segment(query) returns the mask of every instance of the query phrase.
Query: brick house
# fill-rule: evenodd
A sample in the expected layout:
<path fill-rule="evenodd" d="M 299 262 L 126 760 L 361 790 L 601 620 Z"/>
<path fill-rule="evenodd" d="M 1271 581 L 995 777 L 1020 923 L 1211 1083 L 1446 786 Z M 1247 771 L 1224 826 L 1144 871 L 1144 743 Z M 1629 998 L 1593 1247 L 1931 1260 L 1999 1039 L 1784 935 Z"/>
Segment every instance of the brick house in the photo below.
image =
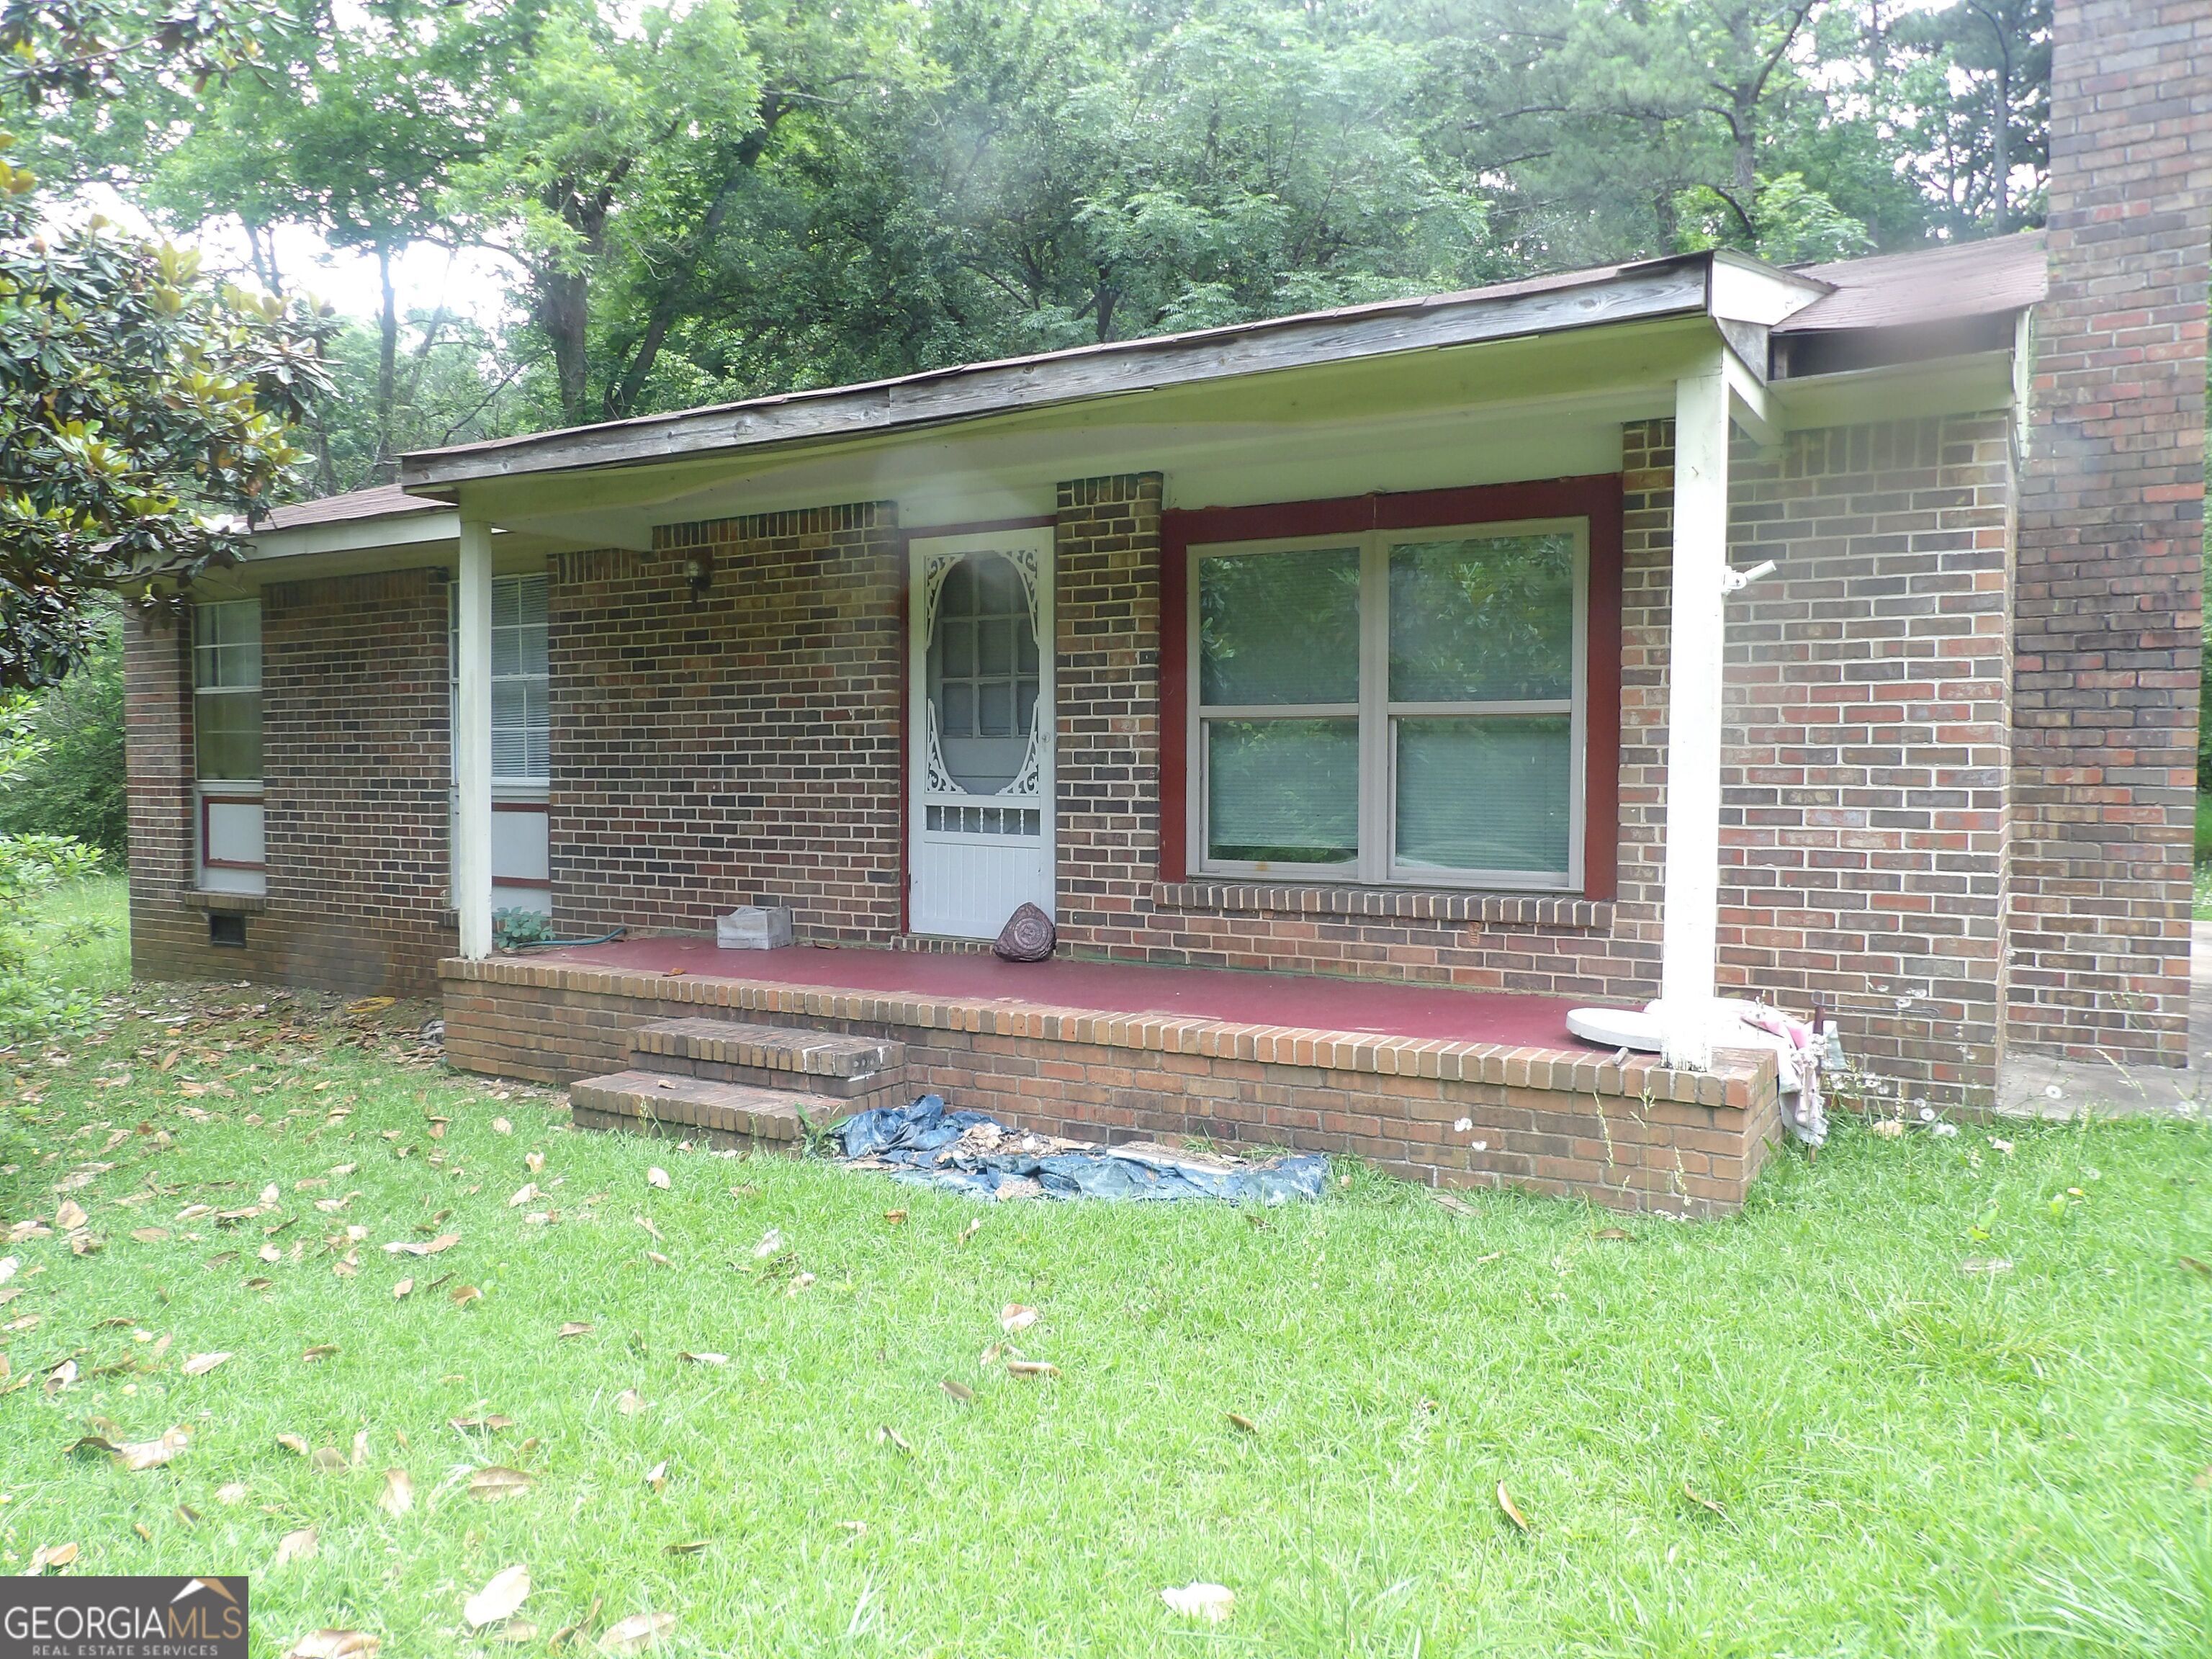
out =
<path fill-rule="evenodd" d="M 699 1133 L 790 1137 L 801 1114 L 931 1087 L 1028 1124 L 1113 1134 L 1190 1133 L 1357 1152 L 1420 1181 L 1583 1191 L 1624 1206 L 1700 1214 L 1735 1206 L 1779 1133 L 1773 1059 L 1714 1043 L 1716 998 L 1752 995 L 1833 1019 L 1853 1062 L 1901 1102 L 1987 1108 L 2024 1054 L 2185 1064 L 2199 617 L 2206 283 L 2212 214 L 2212 21 L 2197 4 L 2058 6 L 2048 231 L 1790 271 L 1710 252 L 407 456 L 399 485 L 285 509 L 184 629 L 137 628 L 129 643 L 133 948 L 136 969 L 442 995 L 458 1064 L 579 1084 L 580 1121 L 653 1115 Z M 1656 1002 L 1663 1051 L 1629 1059 L 1573 1042 L 1565 1009 Z M 799 943 L 760 955 L 716 951 L 712 917 L 756 902 L 789 908 Z M 1057 923 L 1054 962 L 1003 964 L 983 948 L 1024 901 Z M 623 939 L 515 955 L 494 948 L 497 911 L 542 912 L 559 934 Z"/>

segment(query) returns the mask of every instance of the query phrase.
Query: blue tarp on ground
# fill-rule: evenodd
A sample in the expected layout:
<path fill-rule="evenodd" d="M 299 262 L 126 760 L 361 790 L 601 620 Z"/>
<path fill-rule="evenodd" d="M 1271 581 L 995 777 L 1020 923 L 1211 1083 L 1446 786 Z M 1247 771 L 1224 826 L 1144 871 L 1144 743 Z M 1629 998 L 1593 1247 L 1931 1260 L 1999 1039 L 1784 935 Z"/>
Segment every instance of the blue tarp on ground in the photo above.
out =
<path fill-rule="evenodd" d="M 1219 1169 L 1127 1149 L 1020 1151 L 1021 1136 L 981 1112 L 948 1110 L 940 1097 L 926 1094 L 908 1105 L 865 1110 L 832 1127 L 847 1158 L 879 1160 L 899 1179 L 994 1199 L 1009 1190 L 1049 1198 L 1168 1201 L 1206 1199 L 1274 1204 L 1319 1198 L 1326 1188 L 1328 1160 L 1318 1155 L 1295 1156 Z M 1013 1150 L 982 1150 L 961 1145 L 969 1131 L 988 1126 Z"/>

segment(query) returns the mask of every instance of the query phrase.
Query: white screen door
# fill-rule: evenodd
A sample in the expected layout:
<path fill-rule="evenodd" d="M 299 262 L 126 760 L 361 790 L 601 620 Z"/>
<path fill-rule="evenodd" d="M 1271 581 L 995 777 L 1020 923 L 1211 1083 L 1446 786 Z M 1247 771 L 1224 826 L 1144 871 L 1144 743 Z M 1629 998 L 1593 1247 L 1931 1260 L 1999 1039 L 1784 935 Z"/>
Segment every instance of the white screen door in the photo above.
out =
<path fill-rule="evenodd" d="M 1017 908 L 1028 902 L 1054 916 L 1053 588 L 1052 532 L 1043 529 L 917 539 L 911 543 L 909 742 L 911 788 L 910 930 L 918 933 L 976 939 L 994 938 Z"/>

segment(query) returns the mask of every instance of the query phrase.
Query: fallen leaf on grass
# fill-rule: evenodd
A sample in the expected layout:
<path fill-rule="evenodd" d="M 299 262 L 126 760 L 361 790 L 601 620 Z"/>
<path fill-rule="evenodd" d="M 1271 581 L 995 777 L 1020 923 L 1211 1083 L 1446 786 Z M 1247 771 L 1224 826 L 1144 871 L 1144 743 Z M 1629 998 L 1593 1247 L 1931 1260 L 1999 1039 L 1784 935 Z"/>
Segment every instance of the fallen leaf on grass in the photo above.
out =
<path fill-rule="evenodd" d="M 73 1541 L 56 1545 L 40 1546 L 34 1550 L 28 1567 L 28 1576 L 36 1576 L 47 1571 L 66 1568 L 77 1559 L 80 1553 L 79 1546 Z"/>
<path fill-rule="evenodd" d="M 1726 1510 L 1721 1504 L 1698 1494 L 1685 1481 L 1681 1487 L 1682 1493 L 1694 1504 L 1715 1516 L 1723 1518 L 1726 1518 Z"/>
<path fill-rule="evenodd" d="M 227 1506 L 234 1505 L 243 1501 L 247 1495 L 247 1489 L 244 1482 L 232 1481 L 218 1488 L 216 1495 L 218 1502 Z"/>
<path fill-rule="evenodd" d="M 377 1501 L 378 1507 L 394 1516 L 408 1514 L 413 1507 L 414 1492 L 411 1476 L 405 1468 L 394 1468 L 386 1470 L 384 1488 Z"/>
<path fill-rule="evenodd" d="M 415 1286 L 415 1281 L 410 1276 L 401 1279 L 393 1285 L 392 1292 L 394 1300 L 404 1299 L 410 1295 Z"/>
<path fill-rule="evenodd" d="M 535 1477 L 523 1471 L 502 1466 L 492 1466 L 477 1471 L 470 1479 L 467 1488 L 471 1497 L 486 1501 L 495 1501 L 525 1493 L 534 1485 Z"/>
<path fill-rule="evenodd" d="M 884 1212 L 884 1218 L 886 1224 L 896 1226 L 905 1224 L 908 1218 L 908 1212 L 904 1209 L 896 1209 Z"/>
<path fill-rule="evenodd" d="M 770 1228 L 753 1249 L 752 1255 L 755 1260 L 764 1260 L 781 1252 L 784 1247 L 784 1238 L 779 1229 Z"/>
<path fill-rule="evenodd" d="M 307 1442 L 300 1435 L 290 1433 L 283 1433 L 276 1437 L 276 1443 L 281 1447 L 303 1457 L 310 1456 L 312 1449 Z"/>
<path fill-rule="evenodd" d="M 980 1216 L 972 1218 L 958 1234 L 957 1242 L 963 1245 L 970 1242 L 975 1236 L 979 1233 L 982 1224 L 982 1219 Z"/>
<path fill-rule="evenodd" d="M 1595 1231 L 1593 1237 L 1598 1240 L 1619 1242 L 1623 1241 L 1632 1241 L 1634 1235 L 1628 1231 L 1619 1227 L 1609 1226 Z"/>
<path fill-rule="evenodd" d="M 665 1170 L 658 1166 L 652 1166 L 647 1170 L 647 1177 L 648 1185 L 657 1189 L 666 1190 L 671 1187 L 671 1178 Z"/>
<path fill-rule="evenodd" d="M 533 1174 L 542 1170 L 545 1161 L 544 1153 L 534 1150 L 526 1153 L 525 1160 L 526 1169 Z"/>
<path fill-rule="evenodd" d="M 537 1639 L 539 1627 L 532 1621 L 518 1618 L 511 1620 L 495 1633 L 495 1639 L 513 1645 L 526 1644 Z"/>
<path fill-rule="evenodd" d="M 313 1558 L 319 1553 L 319 1541 L 316 1528 L 311 1526 L 289 1533 L 280 1540 L 272 1565 L 272 1569 L 283 1567 L 292 1562 Z"/>
<path fill-rule="evenodd" d="M 700 1540 L 672 1543 L 664 1546 L 664 1553 L 672 1556 L 684 1556 L 698 1554 L 704 1552 L 708 1547 L 708 1540 Z"/>
<path fill-rule="evenodd" d="M 653 1466 L 644 1477 L 645 1484 L 656 1493 L 665 1489 L 668 1480 L 668 1462 L 664 1459 Z"/>
<path fill-rule="evenodd" d="M 1005 1365 L 1008 1374 L 1018 1376 L 1055 1378 L 1060 1376 L 1059 1367 L 1049 1362 L 1024 1359 L 1009 1359 Z"/>
<path fill-rule="evenodd" d="M 80 1374 L 79 1367 L 74 1359 L 66 1359 L 52 1370 L 42 1385 L 42 1392 L 50 1397 L 71 1386 L 77 1381 Z"/>
<path fill-rule="evenodd" d="M 444 1252 L 459 1243 L 459 1235 L 446 1233 L 427 1241 L 393 1241 L 382 1245 L 382 1250 L 388 1255 L 404 1255 L 419 1257 L 436 1255 Z"/>
<path fill-rule="evenodd" d="M 133 1230 L 131 1236 L 137 1242 L 149 1243 L 162 1242 L 169 1236 L 166 1229 L 159 1227 L 144 1227 Z"/>
<path fill-rule="evenodd" d="M 512 1617 L 531 1593 L 531 1579 L 527 1569 L 520 1564 L 506 1568 L 493 1577 L 479 1591 L 469 1597 L 464 1607 L 465 1620 L 473 1630 Z"/>
<path fill-rule="evenodd" d="M 946 1395 L 965 1404 L 974 1400 L 974 1390 L 967 1385 L 950 1377 L 940 1380 L 940 1388 Z"/>
<path fill-rule="evenodd" d="M 1233 1610 L 1234 1592 L 1218 1583 L 1197 1582 L 1182 1586 L 1163 1589 L 1160 1597 L 1170 1609 L 1185 1617 L 1200 1620 L 1212 1626 L 1225 1623 Z"/>
<path fill-rule="evenodd" d="M 910 1443 L 895 1429 L 887 1425 L 878 1425 L 875 1437 L 878 1443 L 888 1444 L 902 1455 L 909 1457 L 913 1456 L 913 1449 Z"/>
<path fill-rule="evenodd" d="M 721 1352 L 680 1351 L 678 1357 L 681 1361 L 694 1364 L 718 1367 L 728 1364 L 728 1356 Z"/>
<path fill-rule="evenodd" d="M 347 1457 L 334 1447 L 327 1446 L 315 1449 L 310 1460 L 311 1465 L 319 1472 L 332 1473 L 345 1470 L 349 1466 Z"/>
<path fill-rule="evenodd" d="M 228 1351 L 192 1354 L 181 1365 L 182 1375 L 188 1377 L 202 1376 L 225 1364 L 233 1355 Z"/>
<path fill-rule="evenodd" d="M 786 1286 L 786 1297 L 795 1297 L 817 1282 L 817 1277 L 812 1272 L 802 1272 L 794 1277 Z"/>
<path fill-rule="evenodd" d="M 513 1419 L 501 1414 L 489 1413 L 465 1419 L 459 1418 L 450 1419 L 451 1426 L 462 1432 L 501 1431 L 513 1426 Z"/>
<path fill-rule="evenodd" d="M 616 1399 L 615 1407 L 618 1413 L 624 1415 L 636 1415 L 647 1409 L 647 1402 L 638 1390 L 626 1388 Z"/>
<path fill-rule="evenodd" d="M 1960 1262 L 1960 1271 L 1964 1274 L 1995 1276 L 2010 1273 L 2014 1266 L 2008 1259 L 2002 1257 L 1968 1257 Z"/>
<path fill-rule="evenodd" d="M 538 1196 L 538 1189 L 535 1182 L 526 1183 L 510 1196 L 507 1202 L 507 1207 L 514 1208 L 520 1207 Z"/>
<path fill-rule="evenodd" d="M 2179 1265 L 2201 1275 L 2212 1276 L 2212 1265 L 2190 1255 L 2181 1255 L 2177 1258 Z"/>
<path fill-rule="evenodd" d="M 303 1363 L 316 1364 L 336 1355 L 340 1352 L 337 1345 L 326 1343 L 313 1345 L 304 1351 L 301 1357 Z"/>
<path fill-rule="evenodd" d="M 1244 1414 L 1235 1412 L 1226 1413 L 1227 1419 L 1232 1426 L 1246 1433 L 1257 1434 L 1259 1431 L 1255 1421 Z"/>
<path fill-rule="evenodd" d="M 506 1135 L 512 1133 L 513 1125 L 508 1119 L 502 1115 L 494 1118 L 491 1127 L 495 1133 Z"/>
<path fill-rule="evenodd" d="M 556 1334 L 556 1339 L 568 1339 L 590 1334 L 595 1328 L 591 1322 L 571 1321 L 563 1322 Z"/>
<path fill-rule="evenodd" d="M 285 1655 L 283 1659 L 366 1659 L 378 1651 L 381 1644 L 380 1637 L 352 1630 L 323 1629 L 301 1637 Z"/>
<path fill-rule="evenodd" d="M 3 1285 L 13 1279 L 20 1269 L 20 1259 L 11 1255 L 0 1259 L 0 1285 Z"/>
<path fill-rule="evenodd" d="M 674 1614 L 661 1613 L 633 1615 L 613 1625 L 602 1635 L 598 1644 L 603 1653 L 619 1656 L 636 1654 L 654 1644 L 673 1629 L 677 1622 Z"/>
<path fill-rule="evenodd" d="M 1015 1334 L 1035 1325 L 1040 1316 L 1037 1309 L 1012 1303 L 1003 1305 L 999 1317 L 1002 1330 L 1006 1334 Z"/>
<path fill-rule="evenodd" d="M 1505 1483 L 1502 1480 L 1498 1483 L 1496 1490 L 1497 1501 L 1504 1515 L 1520 1532 L 1527 1534 L 1532 1531 L 1531 1524 L 1516 1504 L 1509 1492 Z"/>
<path fill-rule="evenodd" d="M 58 1207 L 55 1218 L 55 1225 L 64 1231 L 74 1231 L 85 1226 L 88 1219 L 87 1212 L 73 1200 L 64 1200 Z"/>
<path fill-rule="evenodd" d="M 455 1306 L 463 1306 L 482 1297 L 483 1292 L 478 1287 L 471 1285 L 458 1287 L 449 1294 L 452 1301 Z"/>
<path fill-rule="evenodd" d="M 127 1471 L 137 1472 L 162 1466 L 173 1459 L 189 1444 L 189 1432 L 179 1426 L 173 1427 L 155 1440 L 125 1443 L 113 1449 L 114 1458 L 118 1466 Z"/>

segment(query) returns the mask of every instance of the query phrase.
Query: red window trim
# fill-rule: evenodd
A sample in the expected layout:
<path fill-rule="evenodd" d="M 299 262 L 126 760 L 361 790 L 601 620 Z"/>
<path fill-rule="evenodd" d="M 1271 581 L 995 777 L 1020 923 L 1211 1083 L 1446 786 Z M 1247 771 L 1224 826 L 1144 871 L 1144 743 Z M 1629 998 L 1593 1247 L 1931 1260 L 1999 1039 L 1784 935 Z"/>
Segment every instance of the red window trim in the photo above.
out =
<path fill-rule="evenodd" d="M 1162 515 L 1158 582 L 1160 599 L 1158 877 L 1164 883 L 1188 878 L 1188 551 L 1193 545 L 1536 519 L 1584 518 L 1589 524 L 1589 586 L 1585 659 L 1585 748 L 1583 873 L 1580 897 L 1609 901 L 1616 896 L 1618 878 L 1622 606 L 1622 486 L 1620 474 L 1601 474 L 1534 482 L 1242 507 L 1167 510 Z"/>
<path fill-rule="evenodd" d="M 266 861 L 252 862 L 214 858 L 208 855 L 207 849 L 210 844 L 209 809 L 212 805 L 252 805 L 263 808 L 265 815 L 265 797 L 262 795 L 210 794 L 202 791 L 199 795 L 199 848 L 201 866 L 205 868 L 265 872 L 268 867 Z"/>

